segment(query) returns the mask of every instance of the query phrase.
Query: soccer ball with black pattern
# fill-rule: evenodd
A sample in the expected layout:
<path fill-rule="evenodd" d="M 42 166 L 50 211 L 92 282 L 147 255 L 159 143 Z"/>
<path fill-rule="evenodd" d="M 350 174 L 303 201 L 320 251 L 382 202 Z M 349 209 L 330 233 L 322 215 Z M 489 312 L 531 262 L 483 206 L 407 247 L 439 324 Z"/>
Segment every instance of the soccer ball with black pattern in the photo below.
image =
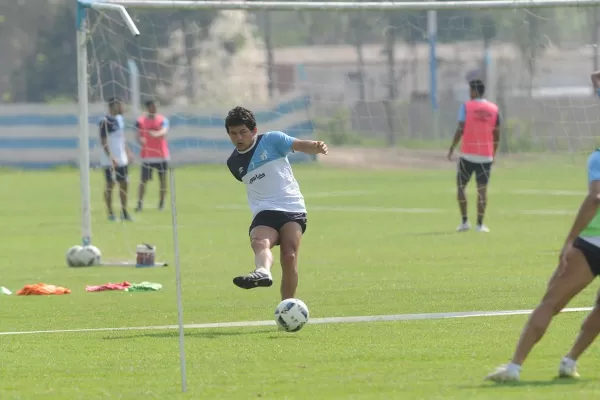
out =
<path fill-rule="evenodd" d="M 80 261 L 78 257 L 79 252 L 83 249 L 83 246 L 79 245 L 75 245 L 68 249 L 67 253 L 66 254 L 66 259 L 68 266 L 72 267 L 76 266 L 80 266 Z"/>
<path fill-rule="evenodd" d="M 299 299 L 291 298 L 282 301 L 277 307 L 275 311 L 275 320 L 280 328 L 288 332 L 298 332 L 306 324 L 309 318 L 309 310 L 305 303 Z"/>

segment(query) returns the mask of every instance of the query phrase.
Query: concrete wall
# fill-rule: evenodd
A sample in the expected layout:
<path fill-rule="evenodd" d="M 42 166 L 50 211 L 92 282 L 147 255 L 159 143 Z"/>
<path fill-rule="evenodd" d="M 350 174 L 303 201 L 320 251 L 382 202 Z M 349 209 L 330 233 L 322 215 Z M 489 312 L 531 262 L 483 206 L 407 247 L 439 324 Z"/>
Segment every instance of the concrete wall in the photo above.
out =
<path fill-rule="evenodd" d="M 24 168 L 45 168 L 63 165 L 78 165 L 79 144 L 78 109 L 76 104 L 60 105 L 19 104 L 0 106 L 0 165 Z M 228 110 L 200 110 L 189 107 L 165 108 L 158 110 L 169 118 L 171 127 L 168 137 L 173 163 L 224 163 L 233 149 L 224 128 L 224 118 Z M 308 113 L 310 104 L 307 96 L 296 95 L 288 97 L 269 107 L 262 107 L 254 109 L 260 131 L 281 130 L 295 137 L 311 137 L 314 129 Z M 101 104 L 90 105 L 89 127 L 90 131 L 91 162 L 93 166 L 98 163 L 101 150 L 99 146 L 98 123 L 105 113 L 105 105 Z M 139 149 L 134 140 L 134 132 L 132 125 L 137 116 L 129 111 L 126 115 L 127 125 L 131 124 L 127 135 L 132 148 L 136 153 Z M 301 161 L 310 159 L 298 154 L 289 157 L 294 161 Z"/>

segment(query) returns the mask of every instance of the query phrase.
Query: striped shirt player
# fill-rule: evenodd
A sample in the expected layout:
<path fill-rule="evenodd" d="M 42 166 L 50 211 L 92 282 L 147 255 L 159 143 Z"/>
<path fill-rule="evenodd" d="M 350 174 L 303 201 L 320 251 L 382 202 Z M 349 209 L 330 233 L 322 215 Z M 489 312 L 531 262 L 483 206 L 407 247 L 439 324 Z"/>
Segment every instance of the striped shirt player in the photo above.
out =
<path fill-rule="evenodd" d="M 521 334 L 511 361 L 487 375 L 485 379 L 497 382 L 519 381 L 522 366 L 536 343 L 541 339 L 551 322 L 552 318 L 562 310 L 575 296 L 586 288 L 600 273 L 600 148 L 589 156 L 587 165 L 588 175 L 588 193 L 582 203 L 560 253 L 558 266 L 551 277 L 541 301 L 531 315 Z M 593 342 L 600 332 L 600 293 L 598 293 L 592 310 L 581 326 L 580 331 L 571 348 L 559 362 L 558 376 L 565 378 L 579 378 L 576 364 L 578 359 Z"/>
<path fill-rule="evenodd" d="M 485 86 L 481 80 L 469 81 L 470 95 L 470 100 L 461 105 L 459 112 L 457 129 L 448 153 L 448 159 L 452 160 L 454 149 L 461 141 L 460 154 L 457 166 L 457 196 L 462 219 L 456 231 L 463 232 L 469 230 L 470 226 L 468 221 L 467 204 L 465 189 L 473 174 L 477 184 L 478 197 L 477 210 L 477 222 L 476 231 L 481 232 L 489 232 L 489 228 L 483 224 L 487 202 L 487 188 L 494 159 L 500 139 L 500 125 L 501 121 L 497 105 L 483 98 L 485 91 Z"/>
<path fill-rule="evenodd" d="M 119 184 L 119 189 L 121 204 L 121 219 L 130 221 L 131 218 L 127 210 L 128 176 L 129 150 L 125 135 L 125 122 L 122 115 L 123 109 L 121 100 L 117 98 L 111 98 L 108 102 L 108 114 L 99 122 L 99 132 L 102 149 L 100 157 L 100 163 L 104 170 L 106 182 L 105 194 L 104 198 L 106 203 L 109 220 L 113 221 L 116 219 L 113 212 L 112 203 L 112 193 L 115 181 Z"/>
<path fill-rule="evenodd" d="M 271 248 L 279 245 L 282 270 L 281 300 L 295 297 L 298 282 L 297 257 L 301 238 L 306 229 L 307 213 L 304 200 L 288 159 L 289 154 L 296 151 L 312 154 L 327 154 L 327 147 L 324 142 L 308 140 L 299 140 L 279 131 L 268 132 L 258 136 L 255 117 L 251 111 L 242 107 L 236 107 L 229 112 L 224 125 L 235 148 L 227 161 L 227 165 L 234 178 L 245 185 L 247 198 L 252 215 L 252 221 L 249 228 L 251 246 L 255 254 L 255 270 L 247 275 L 235 277 L 232 282 L 240 288 L 268 287 L 272 285 L 272 276 L 270 271 L 273 263 Z"/>
<path fill-rule="evenodd" d="M 141 178 L 139 187 L 138 204 L 136 208 L 136 212 L 141 212 L 143 208 L 143 199 L 145 192 L 146 183 L 150 180 L 152 180 L 153 170 L 157 171 L 160 185 L 158 210 L 163 210 L 165 197 L 167 189 L 166 176 L 170 154 L 167 139 L 167 135 L 169 128 L 169 120 L 161 114 L 157 113 L 157 108 L 154 101 L 150 100 L 146 102 L 147 113 L 139 117 L 136 122 L 136 127 L 138 135 L 138 140 L 141 146 L 140 155 L 141 163 Z"/>

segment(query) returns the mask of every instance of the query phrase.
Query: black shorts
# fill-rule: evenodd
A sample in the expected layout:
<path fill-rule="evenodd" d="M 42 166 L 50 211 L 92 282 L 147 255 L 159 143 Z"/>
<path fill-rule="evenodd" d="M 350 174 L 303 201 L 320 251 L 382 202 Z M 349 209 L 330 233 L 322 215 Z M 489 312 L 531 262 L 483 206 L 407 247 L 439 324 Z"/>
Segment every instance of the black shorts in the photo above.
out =
<path fill-rule="evenodd" d="M 119 166 L 115 168 L 109 167 L 104 168 L 106 183 L 122 182 L 128 182 L 128 166 Z M 112 175 L 114 170 L 114 176 Z"/>
<path fill-rule="evenodd" d="M 165 161 L 161 161 L 163 162 L 147 163 L 143 162 L 141 166 L 141 180 L 144 182 L 152 180 L 153 170 L 156 169 L 158 174 L 161 178 L 165 175 L 168 168 L 168 163 Z"/>
<path fill-rule="evenodd" d="M 573 247 L 581 251 L 587 261 L 593 275 L 596 276 L 600 275 L 600 247 L 597 246 L 579 237 L 577 237 L 573 244 Z"/>
<path fill-rule="evenodd" d="M 472 175 L 475 174 L 477 184 L 482 185 L 487 185 L 489 181 L 491 172 L 492 162 L 477 163 L 469 161 L 463 158 L 460 158 L 458 163 L 457 180 L 458 185 L 465 186 L 470 180 Z"/>
<path fill-rule="evenodd" d="M 253 229 L 258 226 L 266 226 L 275 229 L 278 233 L 284 225 L 289 222 L 295 222 L 299 224 L 303 234 L 306 230 L 307 226 L 307 213 L 298 213 L 279 211 L 265 210 L 258 213 L 254 218 L 249 228 L 249 235 Z"/>

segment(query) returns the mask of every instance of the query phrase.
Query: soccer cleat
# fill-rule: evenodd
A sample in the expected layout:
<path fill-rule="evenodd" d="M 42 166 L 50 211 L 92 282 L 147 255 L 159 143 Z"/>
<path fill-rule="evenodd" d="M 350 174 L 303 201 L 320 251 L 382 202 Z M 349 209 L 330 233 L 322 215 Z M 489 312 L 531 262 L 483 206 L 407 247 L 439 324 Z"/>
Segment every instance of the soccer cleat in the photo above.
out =
<path fill-rule="evenodd" d="M 138 202 L 138 204 L 136 208 L 135 207 L 135 212 L 138 213 L 142 211 L 143 209 L 142 203 L 140 202 Z"/>
<path fill-rule="evenodd" d="M 467 222 L 463 223 L 461 223 L 457 228 L 457 232 L 465 232 L 471 229 L 471 227 L 469 223 Z"/>
<path fill-rule="evenodd" d="M 116 221 L 116 216 L 115 218 L 114 214 L 109 214 L 108 216 L 108 220 L 111 221 Z"/>
<path fill-rule="evenodd" d="M 481 232 L 486 233 L 490 232 L 489 228 L 486 226 L 482 224 L 478 224 L 480 225 L 477 225 L 476 230 L 477 232 Z"/>
<path fill-rule="evenodd" d="M 520 380 L 520 372 L 517 368 L 512 368 L 508 365 L 503 365 L 498 367 L 495 371 L 486 376 L 484 380 L 488 381 L 492 381 L 500 383 L 505 382 L 512 382 Z"/>
<path fill-rule="evenodd" d="M 133 220 L 129 213 L 125 210 L 124 209 L 121 213 L 121 220 L 126 221 L 133 221 Z"/>
<path fill-rule="evenodd" d="M 272 277 L 269 273 L 258 271 L 253 271 L 247 275 L 235 277 L 232 282 L 237 286 L 244 289 L 251 289 L 257 287 L 269 287 L 273 284 Z"/>
<path fill-rule="evenodd" d="M 572 360 L 567 359 L 563 358 L 559 366 L 558 378 L 567 378 L 576 379 L 580 377 L 579 373 L 577 371 L 576 363 Z"/>
<path fill-rule="evenodd" d="M 164 203 L 160 202 L 162 203 L 159 203 L 158 209 L 159 211 L 163 211 L 164 209 Z"/>

